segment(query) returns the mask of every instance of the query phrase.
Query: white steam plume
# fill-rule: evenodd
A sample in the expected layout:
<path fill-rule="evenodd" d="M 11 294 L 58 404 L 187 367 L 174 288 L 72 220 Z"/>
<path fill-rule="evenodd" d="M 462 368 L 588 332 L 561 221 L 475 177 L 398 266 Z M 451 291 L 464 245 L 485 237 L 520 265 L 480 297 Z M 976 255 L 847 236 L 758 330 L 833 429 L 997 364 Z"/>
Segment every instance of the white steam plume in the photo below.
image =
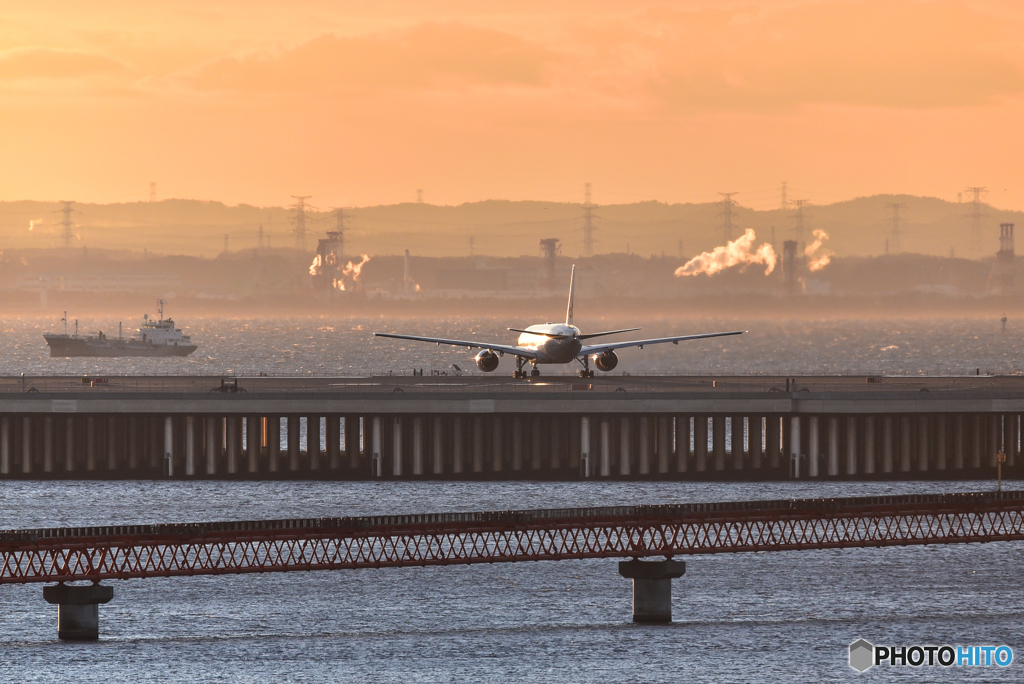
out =
<path fill-rule="evenodd" d="M 811 244 L 806 246 L 804 252 L 805 256 L 808 260 L 808 267 L 810 271 L 819 271 L 830 263 L 831 256 L 831 252 L 824 251 L 815 258 L 814 253 L 821 249 L 825 240 L 829 240 L 829 236 L 822 230 L 814 230 L 812 235 L 816 238 Z"/>
<path fill-rule="evenodd" d="M 765 266 L 765 276 L 773 272 L 777 262 L 777 256 L 772 246 L 766 242 L 752 252 L 753 244 L 756 236 L 754 231 L 748 228 L 742 236 L 724 246 L 719 246 L 692 259 L 675 271 L 676 277 L 691 276 L 702 274 L 712 275 L 730 267 L 742 264 L 744 268 L 753 264 L 760 264 Z"/>

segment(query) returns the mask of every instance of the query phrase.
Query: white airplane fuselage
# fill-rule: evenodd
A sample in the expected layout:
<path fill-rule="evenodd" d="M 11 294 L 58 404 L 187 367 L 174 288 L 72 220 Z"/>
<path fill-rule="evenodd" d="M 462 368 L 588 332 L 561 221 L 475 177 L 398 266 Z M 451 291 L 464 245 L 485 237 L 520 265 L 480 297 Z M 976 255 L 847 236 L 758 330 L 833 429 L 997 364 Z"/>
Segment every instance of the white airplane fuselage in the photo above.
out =
<path fill-rule="evenodd" d="M 528 326 L 525 330 L 531 332 L 525 332 L 520 335 L 517 342 L 518 347 L 537 352 L 536 364 L 564 364 L 571 363 L 579 355 L 583 342 L 579 339 L 580 331 L 576 326 L 569 324 L 555 324 L 547 323 Z"/>

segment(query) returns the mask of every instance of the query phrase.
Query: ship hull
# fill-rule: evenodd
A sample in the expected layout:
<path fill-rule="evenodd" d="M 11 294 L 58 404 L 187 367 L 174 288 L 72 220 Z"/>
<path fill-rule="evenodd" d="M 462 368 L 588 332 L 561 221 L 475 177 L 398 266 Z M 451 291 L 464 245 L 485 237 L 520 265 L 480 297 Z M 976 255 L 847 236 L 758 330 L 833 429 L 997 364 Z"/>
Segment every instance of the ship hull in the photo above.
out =
<path fill-rule="evenodd" d="M 50 357 L 186 357 L 198 348 L 194 345 L 157 345 L 134 340 L 122 340 L 94 339 L 44 335 L 50 350 Z"/>

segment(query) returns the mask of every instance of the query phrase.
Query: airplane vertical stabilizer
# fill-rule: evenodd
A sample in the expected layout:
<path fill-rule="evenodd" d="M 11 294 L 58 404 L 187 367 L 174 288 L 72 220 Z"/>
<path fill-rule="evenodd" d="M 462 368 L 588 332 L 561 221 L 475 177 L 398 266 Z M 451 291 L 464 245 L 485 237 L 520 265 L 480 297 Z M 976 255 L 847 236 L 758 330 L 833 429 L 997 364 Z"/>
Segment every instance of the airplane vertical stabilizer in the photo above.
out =
<path fill-rule="evenodd" d="M 575 264 L 572 268 L 570 280 L 570 289 L 567 309 L 566 322 L 567 325 L 573 325 L 574 293 L 574 284 Z"/>

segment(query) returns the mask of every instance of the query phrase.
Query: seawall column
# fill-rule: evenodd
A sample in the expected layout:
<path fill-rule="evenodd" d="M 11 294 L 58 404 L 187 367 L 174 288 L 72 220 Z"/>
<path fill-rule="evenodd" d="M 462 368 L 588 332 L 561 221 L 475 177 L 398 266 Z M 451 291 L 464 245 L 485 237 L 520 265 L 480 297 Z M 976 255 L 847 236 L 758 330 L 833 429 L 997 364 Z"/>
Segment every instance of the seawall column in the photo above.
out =
<path fill-rule="evenodd" d="M 708 444 L 708 418 L 705 416 L 696 416 L 694 419 L 694 447 L 696 467 L 698 472 L 705 472 L 707 468 Z"/>
<path fill-rule="evenodd" d="M 744 466 L 744 417 L 738 416 L 733 416 L 731 420 L 731 442 L 733 466 L 733 470 L 738 471 L 742 471 Z"/>
<path fill-rule="evenodd" d="M 874 416 L 866 416 L 864 424 L 864 470 L 865 474 L 874 474 L 876 469 L 875 466 L 875 444 L 876 440 L 875 427 L 875 420 Z"/>
<path fill-rule="evenodd" d="M 413 438 L 412 471 L 413 476 L 423 476 L 423 418 L 417 415 L 413 419 Z"/>
<path fill-rule="evenodd" d="M 651 450 L 651 422 L 648 417 L 644 416 L 639 418 L 639 466 L 638 471 L 640 475 L 650 475 Z"/>
<path fill-rule="evenodd" d="M 27 474 L 32 473 L 32 419 L 28 416 L 24 416 L 22 422 L 22 473 Z"/>
<path fill-rule="evenodd" d="M 611 468 L 610 437 L 610 430 L 609 419 L 603 416 L 600 421 L 600 477 L 609 477 Z"/>
<path fill-rule="evenodd" d="M 52 416 L 45 416 L 43 423 L 43 469 L 44 473 L 49 474 L 53 472 L 53 441 L 54 437 L 53 430 L 53 420 Z"/>
<path fill-rule="evenodd" d="M 920 472 L 928 472 L 929 448 L 929 438 L 930 422 L 927 415 L 917 415 L 918 431 L 918 468 Z"/>
<path fill-rule="evenodd" d="M 632 459 L 632 434 L 631 427 L 633 423 L 633 419 L 627 415 L 620 418 L 619 443 L 619 474 L 623 476 L 629 476 L 631 473 Z"/>
<path fill-rule="evenodd" d="M 171 416 L 164 417 L 164 455 L 166 466 L 165 474 L 169 477 L 174 477 L 173 440 L 173 421 Z"/>

